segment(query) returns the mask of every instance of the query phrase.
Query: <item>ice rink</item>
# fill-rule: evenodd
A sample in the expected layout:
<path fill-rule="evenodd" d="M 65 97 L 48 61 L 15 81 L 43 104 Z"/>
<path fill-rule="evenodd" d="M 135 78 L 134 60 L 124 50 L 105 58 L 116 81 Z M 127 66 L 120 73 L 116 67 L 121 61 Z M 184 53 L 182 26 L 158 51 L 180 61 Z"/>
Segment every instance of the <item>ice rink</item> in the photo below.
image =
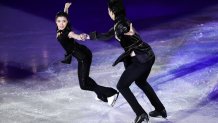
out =
<path fill-rule="evenodd" d="M 0 123 L 132 123 L 135 117 L 134 113 L 121 94 L 114 107 L 110 107 L 105 103 L 96 101 L 94 92 L 84 91 L 80 89 L 77 76 L 77 62 L 74 58 L 72 65 L 64 65 L 59 62 L 64 56 L 64 51 L 56 40 L 55 23 L 51 21 L 25 12 L 20 10 L 11 8 L 0 4 L 1 12 L 7 14 L 1 19 L 0 28 L 1 28 L 0 35 Z M 218 123 L 218 31 L 218 6 L 211 6 L 195 13 L 174 19 L 139 31 L 143 40 L 151 45 L 156 55 L 156 60 L 148 80 L 165 106 L 168 113 L 168 120 L 160 118 L 150 118 L 151 123 Z M 93 52 L 93 61 L 90 75 L 98 84 L 113 87 L 115 88 L 120 76 L 124 70 L 122 62 L 112 68 L 112 63 L 123 51 L 115 39 L 107 42 L 103 41 L 91 41 L 79 42 L 90 48 Z M 154 109 L 142 91 L 133 84 L 131 88 L 137 98 L 146 111 L 149 112 Z M 80 29 L 74 29 L 79 33 Z"/>

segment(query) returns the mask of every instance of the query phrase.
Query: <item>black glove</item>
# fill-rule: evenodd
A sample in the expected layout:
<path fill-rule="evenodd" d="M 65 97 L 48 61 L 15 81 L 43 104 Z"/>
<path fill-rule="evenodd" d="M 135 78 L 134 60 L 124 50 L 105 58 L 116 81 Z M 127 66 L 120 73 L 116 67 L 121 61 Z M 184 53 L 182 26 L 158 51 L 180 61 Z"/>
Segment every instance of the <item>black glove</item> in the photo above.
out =
<path fill-rule="evenodd" d="M 97 38 L 97 32 L 95 31 L 90 33 L 89 32 L 90 40 L 96 40 Z"/>

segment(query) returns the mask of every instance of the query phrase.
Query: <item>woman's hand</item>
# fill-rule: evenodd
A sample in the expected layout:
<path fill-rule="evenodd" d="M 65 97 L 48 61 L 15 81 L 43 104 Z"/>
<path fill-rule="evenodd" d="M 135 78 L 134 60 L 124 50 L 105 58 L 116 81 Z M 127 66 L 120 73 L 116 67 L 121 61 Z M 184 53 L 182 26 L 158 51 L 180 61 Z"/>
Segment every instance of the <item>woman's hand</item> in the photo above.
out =
<path fill-rule="evenodd" d="M 84 41 L 91 38 L 88 36 L 90 35 L 83 33 L 79 35 L 81 36 L 80 37 L 82 41 Z"/>
<path fill-rule="evenodd" d="M 126 35 L 134 35 L 135 34 L 135 30 L 132 25 L 132 23 L 130 24 L 130 28 L 129 32 L 123 34 Z"/>
<path fill-rule="evenodd" d="M 64 13 L 65 11 L 68 15 L 68 10 L 72 3 L 68 2 L 66 4 L 65 2 Z"/>
<path fill-rule="evenodd" d="M 66 3 L 65 4 L 65 8 L 68 9 L 71 5 L 73 3 L 68 2 Z"/>
<path fill-rule="evenodd" d="M 89 35 L 85 33 L 79 34 L 77 34 L 72 31 L 70 32 L 69 32 L 68 36 L 69 38 L 73 38 L 77 40 L 81 40 L 84 41 L 88 39 L 90 39 Z"/>

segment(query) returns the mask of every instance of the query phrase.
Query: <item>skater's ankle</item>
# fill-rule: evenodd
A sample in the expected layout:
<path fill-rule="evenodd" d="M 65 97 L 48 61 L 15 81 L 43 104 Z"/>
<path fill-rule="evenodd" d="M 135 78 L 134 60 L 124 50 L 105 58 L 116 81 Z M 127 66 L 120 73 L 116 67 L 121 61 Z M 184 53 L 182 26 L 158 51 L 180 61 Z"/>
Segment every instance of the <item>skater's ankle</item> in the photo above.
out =
<path fill-rule="evenodd" d="M 165 109 L 161 109 L 163 110 L 156 110 L 149 112 L 149 116 L 153 117 L 157 117 L 162 116 L 164 118 L 165 118 L 167 117 L 167 113 Z"/>

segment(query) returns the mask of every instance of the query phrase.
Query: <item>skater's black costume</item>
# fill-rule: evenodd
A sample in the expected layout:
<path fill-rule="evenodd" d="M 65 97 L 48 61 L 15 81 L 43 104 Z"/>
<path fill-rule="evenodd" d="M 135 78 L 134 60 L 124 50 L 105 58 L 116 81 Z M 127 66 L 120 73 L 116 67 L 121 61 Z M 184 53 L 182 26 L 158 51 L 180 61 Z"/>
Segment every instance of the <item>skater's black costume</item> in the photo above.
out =
<path fill-rule="evenodd" d="M 96 39 L 101 40 L 107 40 L 115 36 L 124 50 L 125 52 L 119 56 L 112 66 L 114 66 L 120 62 L 124 62 L 125 70 L 122 74 L 118 82 L 117 87 L 117 88 L 130 105 L 132 109 L 133 109 L 137 116 L 136 120 L 138 120 L 142 116 L 147 115 L 143 108 L 141 106 L 136 99 L 136 98 L 131 91 L 129 87 L 135 81 L 136 85 L 144 92 L 157 112 L 165 111 L 165 108 L 148 82 L 147 83 L 147 79 L 150 73 L 152 66 L 153 65 L 155 60 L 155 56 L 150 46 L 146 43 L 142 41 L 140 37 L 136 32 L 132 35 L 126 35 L 130 30 L 131 23 L 130 21 L 126 19 L 124 15 L 120 16 L 116 16 L 114 22 L 114 27 L 109 30 L 110 31 L 106 33 L 102 33 L 94 32 L 90 33 L 90 38 L 94 40 Z"/>
<path fill-rule="evenodd" d="M 160 110 L 160 111 L 164 109 L 164 107 L 160 101 L 152 88 L 147 81 L 147 78 L 150 72 L 155 60 L 155 56 L 150 46 L 146 43 L 141 40 L 140 36 L 136 33 L 133 35 L 125 35 L 123 34 L 129 32 L 130 24 L 129 20 L 124 19 L 120 19 L 122 20 L 116 20 L 115 23 L 115 31 L 113 26 L 108 33 L 100 33 L 94 32 L 90 34 L 91 38 L 91 39 L 106 40 L 111 38 L 115 35 L 118 39 L 120 44 L 125 51 L 124 53 L 120 55 L 114 63 L 113 66 L 120 62 L 124 62 L 125 70 L 121 76 L 119 81 L 117 85 L 117 88 L 128 102 L 136 114 L 139 115 L 145 112 L 141 106 L 139 104 L 135 97 L 130 90 L 129 86 L 135 81 L 136 85 L 140 88 L 142 89 L 149 99 L 156 110 Z M 135 55 L 131 57 L 131 55 L 134 51 Z"/>
<path fill-rule="evenodd" d="M 98 85 L 93 79 L 89 77 L 90 67 L 92 60 L 92 54 L 90 50 L 85 46 L 78 43 L 72 38 L 69 38 L 68 35 L 71 30 L 69 23 L 66 28 L 63 30 L 57 30 L 57 38 L 60 43 L 65 50 L 66 51 L 65 58 L 62 62 L 63 63 L 65 63 L 70 64 L 71 62 L 72 56 L 76 58 L 78 62 L 78 72 L 79 82 L 81 89 L 85 90 L 94 91 L 97 95 L 98 98 L 105 102 L 107 102 L 107 97 L 109 97 L 117 93 L 117 92 L 115 89 Z"/>

